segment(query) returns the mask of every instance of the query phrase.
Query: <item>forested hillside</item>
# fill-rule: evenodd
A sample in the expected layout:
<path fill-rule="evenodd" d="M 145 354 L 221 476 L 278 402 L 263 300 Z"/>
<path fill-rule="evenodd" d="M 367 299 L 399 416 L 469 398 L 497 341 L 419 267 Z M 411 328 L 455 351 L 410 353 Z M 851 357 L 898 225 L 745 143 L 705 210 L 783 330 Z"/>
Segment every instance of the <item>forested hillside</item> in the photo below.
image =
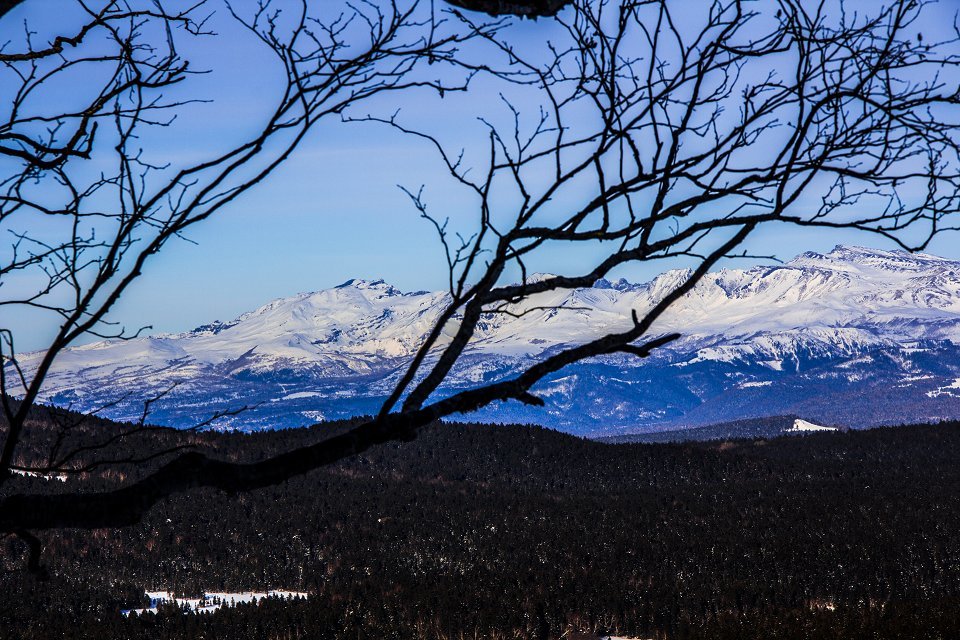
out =
<path fill-rule="evenodd" d="M 27 573 L 24 544 L 12 537 L 5 539 L 0 604 L 0 638 L 556 638 L 571 630 L 668 639 L 951 638 L 960 624 L 960 425 L 951 424 L 781 438 L 681 444 L 604 444 L 529 427 L 444 424 L 430 428 L 412 443 L 385 446 L 368 455 L 294 479 L 279 487 L 233 496 L 202 490 L 160 504 L 139 526 L 115 531 L 68 531 L 43 535 L 46 580 Z M 159 444 L 192 443 L 232 458 L 255 458 L 322 437 L 343 425 L 245 435 L 160 431 L 126 438 L 127 454 L 138 455 Z M 145 588 L 195 594 L 201 591 L 291 589 L 314 593 L 306 602 L 271 601 L 198 616 L 171 611 L 127 619 L 118 610 L 141 604 Z M 98 490 L 136 472 L 133 466 L 118 473 L 94 473 L 65 482 L 19 477 L 8 490 L 67 490 L 73 482 Z M 32 442 L 37 457 L 57 432 L 50 421 L 47 442 Z M 103 423 L 89 426 L 107 434 L 125 428 Z"/>

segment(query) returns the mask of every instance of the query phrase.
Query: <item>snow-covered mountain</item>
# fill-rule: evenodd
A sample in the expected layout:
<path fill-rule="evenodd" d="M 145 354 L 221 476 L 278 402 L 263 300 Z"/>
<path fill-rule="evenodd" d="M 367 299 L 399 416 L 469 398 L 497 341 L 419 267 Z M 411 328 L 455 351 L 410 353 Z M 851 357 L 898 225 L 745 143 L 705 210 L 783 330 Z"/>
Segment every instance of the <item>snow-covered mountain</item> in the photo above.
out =
<path fill-rule="evenodd" d="M 509 403 L 483 410 L 479 419 L 538 422 L 577 433 L 606 433 L 665 429 L 772 415 L 799 415 L 819 423 L 854 427 L 960 417 L 960 263 L 933 256 L 839 246 L 828 254 L 804 253 L 787 264 L 714 272 L 672 308 L 652 332 L 678 331 L 685 337 L 645 361 L 616 355 L 579 363 L 543 382 L 536 391 L 549 403 L 542 410 Z M 115 402 L 104 415 L 123 420 L 140 416 L 144 400 L 170 390 L 154 407 L 153 422 L 178 426 L 191 426 L 214 411 L 258 403 L 257 407 L 223 421 L 239 428 L 297 426 L 319 420 L 374 412 L 446 302 L 447 293 L 401 292 L 382 281 L 351 280 L 335 288 L 276 300 L 230 322 L 215 322 L 185 333 L 85 345 L 65 351 L 47 380 L 43 400 L 87 411 Z M 675 286 L 686 273 L 671 270 L 644 284 L 601 280 L 591 288 L 547 293 L 530 300 L 514 314 L 487 317 L 445 391 L 513 374 L 523 365 L 564 345 L 629 326 L 631 309 L 647 309 Z M 41 354 L 24 354 L 20 362 L 29 370 Z"/>

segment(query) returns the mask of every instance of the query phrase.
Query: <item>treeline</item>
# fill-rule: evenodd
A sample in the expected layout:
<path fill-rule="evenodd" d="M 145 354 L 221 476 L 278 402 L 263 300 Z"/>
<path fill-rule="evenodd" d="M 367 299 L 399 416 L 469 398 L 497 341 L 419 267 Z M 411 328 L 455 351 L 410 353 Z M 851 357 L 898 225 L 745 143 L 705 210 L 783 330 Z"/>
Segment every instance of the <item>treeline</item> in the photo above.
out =
<path fill-rule="evenodd" d="M 115 531 L 65 531 L 44 535 L 46 580 L 26 573 L 23 543 L 6 538 L 0 592 L 0 638 L 556 638 L 571 630 L 665 639 L 748 639 L 955 638 L 960 619 L 960 425 L 949 424 L 784 438 L 684 444 L 602 444 L 532 427 L 444 424 L 431 427 L 412 443 L 384 446 L 369 454 L 265 490 L 233 496 L 200 490 L 159 504 L 139 526 Z M 189 442 L 226 457 L 252 459 L 304 444 L 348 426 L 342 423 L 251 435 L 160 431 L 125 438 L 124 456 Z M 156 616 L 122 618 L 119 609 L 142 605 L 142 590 L 164 588 L 186 594 L 278 588 L 312 592 L 305 602 L 272 601 L 197 616 L 167 610 Z M 67 483 L 19 477 L 8 490 L 102 489 L 138 473 L 133 464 L 119 474 L 95 472 Z M 37 460 L 54 439 L 51 429 L 31 445 Z M 127 428 L 100 424 L 105 433 Z"/>

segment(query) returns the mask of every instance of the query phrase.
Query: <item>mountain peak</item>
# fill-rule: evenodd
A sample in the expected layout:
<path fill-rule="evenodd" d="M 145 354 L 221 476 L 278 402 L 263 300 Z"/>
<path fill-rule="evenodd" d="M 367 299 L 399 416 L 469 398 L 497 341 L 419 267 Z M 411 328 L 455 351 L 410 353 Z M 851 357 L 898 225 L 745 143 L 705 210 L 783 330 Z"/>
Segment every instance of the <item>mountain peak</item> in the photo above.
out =
<path fill-rule="evenodd" d="M 536 283 L 557 277 L 556 274 L 545 272 L 536 272 L 531 274 L 527 274 L 524 281 L 528 284 Z"/>
<path fill-rule="evenodd" d="M 901 249 L 886 250 L 855 245 L 847 245 L 837 244 L 826 256 L 838 260 L 843 260 L 852 262 L 876 260 L 877 259 L 895 259 L 900 260 L 913 258 L 912 254 Z"/>
<path fill-rule="evenodd" d="M 594 289 L 604 289 L 622 291 L 628 291 L 638 286 L 638 285 L 630 282 L 624 278 L 620 278 L 615 281 L 608 280 L 604 278 L 601 278 L 594 283 Z"/>
<path fill-rule="evenodd" d="M 371 290 L 381 292 L 387 295 L 397 295 L 401 293 L 396 287 L 387 283 L 382 279 L 372 280 L 358 278 L 354 278 L 334 287 L 336 289 L 340 289 L 351 288 L 361 290 Z"/>
<path fill-rule="evenodd" d="M 850 245 L 836 245 L 831 251 L 825 254 L 811 251 L 800 254 L 788 263 L 791 266 L 809 266 L 829 269 L 844 270 L 867 267 L 884 271 L 902 272 L 907 271 L 919 271 L 934 265 L 942 265 L 953 261 L 926 253 L 913 253 L 900 249 L 888 250 Z"/>

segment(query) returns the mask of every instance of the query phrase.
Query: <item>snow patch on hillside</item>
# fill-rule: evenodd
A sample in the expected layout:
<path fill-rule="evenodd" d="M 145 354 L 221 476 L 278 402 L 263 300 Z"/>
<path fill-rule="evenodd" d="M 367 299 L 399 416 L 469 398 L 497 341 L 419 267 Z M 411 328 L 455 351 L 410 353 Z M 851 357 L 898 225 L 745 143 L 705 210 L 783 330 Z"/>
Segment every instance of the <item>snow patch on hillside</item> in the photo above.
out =
<path fill-rule="evenodd" d="M 960 397 L 960 378 L 958 378 L 953 380 L 949 385 L 938 387 L 937 389 L 927 392 L 927 396 L 931 398 L 936 398 L 945 395 L 955 397 Z"/>
<path fill-rule="evenodd" d="M 788 433 L 807 432 L 837 431 L 837 428 L 818 425 L 808 421 L 797 418 L 794 422 L 791 428 L 787 430 Z"/>
<path fill-rule="evenodd" d="M 256 603 L 270 597 L 285 599 L 296 599 L 309 597 L 308 593 L 302 592 L 279 590 L 270 590 L 265 592 L 206 592 L 198 598 L 179 598 L 169 591 L 149 591 L 145 592 L 150 602 L 150 607 L 144 608 L 121 610 L 121 614 L 125 616 L 157 613 L 160 606 L 169 605 L 174 605 L 182 609 L 186 613 L 211 613 L 223 607 L 230 607 L 245 603 Z"/>

